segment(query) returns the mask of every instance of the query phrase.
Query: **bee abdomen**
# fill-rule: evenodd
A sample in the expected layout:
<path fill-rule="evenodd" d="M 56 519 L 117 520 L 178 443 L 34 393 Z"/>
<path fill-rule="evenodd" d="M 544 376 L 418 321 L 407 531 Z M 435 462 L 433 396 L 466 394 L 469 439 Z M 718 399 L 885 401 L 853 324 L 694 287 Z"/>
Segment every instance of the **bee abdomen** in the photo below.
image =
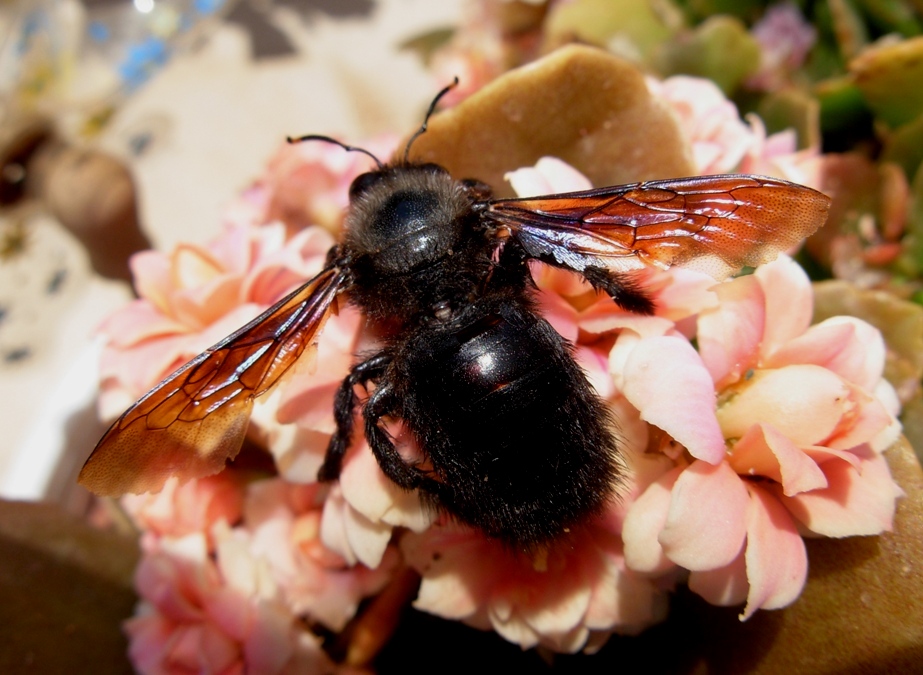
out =
<path fill-rule="evenodd" d="M 431 497 L 457 518 L 511 544 L 530 548 L 559 536 L 577 522 L 600 510 L 613 496 L 618 474 L 611 416 L 571 356 L 569 345 L 548 323 L 530 311 L 511 302 L 495 307 L 475 306 L 461 328 L 421 340 L 427 345 L 408 343 L 407 368 L 414 373 L 414 388 L 404 398 L 402 416 L 417 437 L 437 475 Z"/>

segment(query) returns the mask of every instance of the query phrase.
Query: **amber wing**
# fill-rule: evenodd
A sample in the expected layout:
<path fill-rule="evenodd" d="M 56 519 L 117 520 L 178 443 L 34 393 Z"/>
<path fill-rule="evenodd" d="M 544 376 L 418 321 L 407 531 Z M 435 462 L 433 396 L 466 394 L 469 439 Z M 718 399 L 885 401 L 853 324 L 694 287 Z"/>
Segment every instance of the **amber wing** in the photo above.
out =
<path fill-rule="evenodd" d="M 493 201 L 485 208 L 485 215 L 511 231 L 530 256 L 579 272 L 592 266 L 620 273 L 652 266 L 663 268 L 678 265 L 700 269 L 721 280 L 744 266 L 755 266 L 773 259 L 778 253 L 792 247 L 824 224 L 831 201 L 826 195 L 804 186 L 765 176 L 730 174 L 654 181 L 541 197 Z"/>
<path fill-rule="evenodd" d="M 327 269 L 234 333 L 196 357 L 165 379 L 131 407 L 113 424 L 98 444 L 81 471 L 78 481 L 97 494 L 114 496 L 123 494 L 160 490 L 169 476 L 178 475 L 182 481 L 217 473 L 239 452 L 245 435 L 254 398 L 269 390 L 308 348 L 312 348 L 343 284 L 343 274 L 335 269 Z"/>

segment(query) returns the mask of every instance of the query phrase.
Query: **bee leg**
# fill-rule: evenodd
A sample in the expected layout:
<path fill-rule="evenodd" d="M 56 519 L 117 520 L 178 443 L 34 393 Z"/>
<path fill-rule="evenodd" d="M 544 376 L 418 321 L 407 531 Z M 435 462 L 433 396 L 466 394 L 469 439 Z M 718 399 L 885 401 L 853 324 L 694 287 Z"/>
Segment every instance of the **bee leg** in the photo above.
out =
<path fill-rule="evenodd" d="M 654 303 L 640 283 L 628 273 L 618 274 L 600 267 L 589 266 L 583 270 L 582 274 L 587 281 L 596 288 L 605 292 L 622 308 L 631 312 L 646 315 L 652 315 L 656 308 Z"/>
<path fill-rule="evenodd" d="M 364 410 L 366 438 L 382 470 L 389 479 L 405 490 L 412 490 L 421 485 L 423 476 L 406 463 L 395 447 L 388 435 L 377 423 L 383 417 L 397 412 L 397 401 L 389 384 L 380 384 L 367 401 Z"/>
<path fill-rule="evenodd" d="M 390 354 L 380 353 L 353 367 L 336 392 L 334 403 L 334 414 L 336 429 L 330 440 L 323 463 L 318 472 L 318 480 L 324 482 L 336 480 L 339 476 L 343 459 L 351 443 L 354 420 L 354 411 L 359 402 L 354 390 L 356 385 L 365 386 L 368 382 L 381 377 L 391 360 Z"/>

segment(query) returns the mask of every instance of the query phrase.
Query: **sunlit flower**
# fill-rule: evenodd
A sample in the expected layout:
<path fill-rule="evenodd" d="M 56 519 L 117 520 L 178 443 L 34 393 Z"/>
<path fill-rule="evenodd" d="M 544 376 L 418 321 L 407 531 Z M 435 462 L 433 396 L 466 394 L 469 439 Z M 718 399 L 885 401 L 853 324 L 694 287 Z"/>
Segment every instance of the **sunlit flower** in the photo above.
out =
<path fill-rule="evenodd" d="M 676 565 L 690 570 L 689 587 L 714 604 L 747 603 L 742 619 L 759 609 L 786 606 L 801 593 L 808 565 L 800 531 L 835 537 L 874 534 L 890 529 L 899 488 L 894 484 L 880 451 L 895 439 L 898 428 L 889 385 L 882 379 L 884 344 L 878 331 L 859 319 L 840 316 L 810 327 L 812 293 L 807 277 L 793 261 L 782 259 L 759 268 L 756 273 L 715 287 L 721 302 L 699 316 L 698 354 L 685 341 L 669 336 L 637 341 L 630 353 L 622 356 L 625 395 L 646 420 L 668 432 L 687 452 L 675 456 L 675 468 L 661 476 L 630 507 L 623 534 L 628 567 L 655 575 Z M 689 401 L 704 401 L 691 419 Z"/>
<path fill-rule="evenodd" d="M 461 23 L 448 42 L 434 51 L 429 66 L 437 85 L 441 87 L 457 78 L 459 83 L 441 99 L 441 104 L 451 106 L 465 99 L 504 72 L 509 67 L 503 35 L 498 19 L 499 9 L 492 0 L 475 0 L 465 4 Z"/>
<path fill-rule="evenodd" d="M 747 84 L 752 88 L 768 91 L 773 91 L 788 83 L 792 73 L 802 65 L 815 42 L 817 37 L 817 31 L 805 18 L 794 2 L 782 2 L 768 7 L 761 19 L 754 24 L 751 33 L 760 45 L 761 51 L 760 66 L 758 72 L 747 80 Z"/>
<path fill-rule="evenodd" d="M 338 232 L 347 206 L 350 184 L 360 174 L 375 168 L 375 162 L 365 153 L 356 151 L 348 152 L 336 144 L 322 141 L 308 141 L 283 145 L 270 160 L 264 174 L 257 187 L 266 194 L 266 212 L 264 218 L 266 222 L 278 220 L 286 224 L 291 234 L 310 226 L 319 225 L 332 233 Z M 384 163 L 388 162 L 398 143 L 396 135 L 381 135 L 356 145 L 367 151 Z"/>
<path fill-rule="evenodd" d="M 648 77 L 648 86 L 652 93 L 662 99 L 674 113 L 690 145 L 697 174 L 702 175 L 737 172 L 768 175 L 819 188 L 823 161 L 818 147 L 814 146 L 799 150 L 794 129 L 789 129 L 767 136 L 765 125 L 757 115 L 748 115 L 746 121 L 741 118 L 736 107 L 711 80 L 688 76 L 673 76 L 660 81 Z"/>
<path fill-rule="evenodd" d="M 378 592 L 391 578 L 398 554 L 391 548 L 374 569 L 359 565 L 350 565 L 340 556 L 325 546 L 320 540 L 321 518 L 327 488 L 316 483 L 308 485 L 294 485 L 278 479 L 255 482 L 248 488 L 244 524 L 250 535 L 250 549 L 253 554 L 267 561 L 287 603 L 294 613 L 318 621 L 333 631 L 341 631 L 355 613 L 362 598 Z"/>
<path fill-rule="evenodd" d="M 703 175 L 733 172 L 753 143 L 753 132 L 741 119 L 736 107 L 711 80 L 688 76 L 673 76 L 660 81 L 648 77 L 648 86 L 652 94 L 662 99 L 675 114 L 691 148 L 694 164 L 698 174 Z"/>
<path fill-rule="evenodd" d="M 136 671 L 146 674 L 189 673 L 240 673 L 283 674 L 332 672 L 333 668 L 316 637 L 301 628 L 280 597 L 266 563 L 250 555 L 245 540 L 226 530 L 215 533 L 218 541 L 216 560 L 209 557 L 204 534 L 193 534 L 177 539 L 162 539 L 157 550 L 145 554 L 136 570 L 135 584 L 141 599 L 136 615 L 124 624 L 130 641 L 129 654 Z"/>
<path fill-rule="evenodd" d="M 322 539 L 327 546 L 336 551 L 352 564 L 357 561 L 371 567 L 377 566 L 385 552 L 394 528 L 402 527 L 418 532 L 426 529 L 437 515 L 424 507 L 416 493 L 402 490 L 384 475 L 367 443 L 362 440 L 356 442 L 347 454 L 338 485 L 327 499 L 324 509 L 322 528 Z M 419 455 L 413 443 L 400 424 L 395 429 L 394 439 L 399 452 Z"/>
<path fill-rule="evenodd" d="M 310 228 L 287 240 L 283 225 L 275 224 L 258 227 L 234 224 L 207 245 L 179 244 L 170 255 L 154 251 L 144 251 L 132 257 L 131 264 L 139 299 L 110 316 L 99 329 L 109 340 L 102 356 L 100 406 L 102 418 L 111 419 L 170 372 L 241 326 L 288 291 L 320 271 L 327 252 L 333 242 L 332 237 L 320 228 Z"/>
<path fill-rule="evenodd" d="M 635 634 L 666 617 L 666 595 L 653 582 L 626 568 L 620 532 L 624 508 L 635 488 L 625 486 L 618 502 L 611 503 L 604 513 L 572 529 L 571 533 L 535 555 L 514 552 L 498 541 L 486 539 L 482 533 L 442 519 L 422 533 L 405 535 L 401 545 L 409 564 L 423 576 L 415 607 L 448 619 L 459 620 L 477 628 L 493 630 L 525 649 L 540 645 L 562 652 L 596 651 L 612 633 Z M 652 468 L 642 465 L 659 462 L 645 458 L 643 450 L 647 440 L 646 427 L 624 401 L 614 402 L 620 422 L 620 449 L 631 469 L 632 480 L 645 480 Z"/>
<path fill-rule="evenodd" d="M 209 537 L 214 525 L 221 521 L 233 525 L 241 518 L 244 498 L 244 479 L 238 472 L 225 471 L 220 474 L 186 482 L 181 485 L 176 477 L 169 478 L 160 492 L 152 494 L 127 495 L 122 498 L 122 505 L 143 532 L 142 542 L 147 543 L 148 547 L 157 545 L 150 539 L 162 537 L 178 538 L 189 534 L 202 533 Z"/>
<path fill-rule="evenodd" d="M 749 115 L 747 119 L 753 134 L 753 141 L 737 169 L 740 172 L 778 177 L 817 189 L 821 189 L 826 159 L 821 153 L 818 144 L 799 150 L 797 135 L 794 129 L 789 129 L 767 136 L 765 126 L 757 115 Z"/>

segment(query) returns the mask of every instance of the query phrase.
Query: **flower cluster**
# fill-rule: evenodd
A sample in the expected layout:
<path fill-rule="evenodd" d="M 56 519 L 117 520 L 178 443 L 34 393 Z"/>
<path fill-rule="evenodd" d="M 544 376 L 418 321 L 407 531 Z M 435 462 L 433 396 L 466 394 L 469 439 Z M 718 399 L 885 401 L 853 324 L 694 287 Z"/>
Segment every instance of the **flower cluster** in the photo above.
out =
<path fill-rule="evenodd" d="M 296 672 L 299 667 L 322 672 L 333 668 L 314 632 L 341 632 L 356 617 L 361 602 L 414 571 L 421 580 L 414 604 L 420 610 L 495 632 L 524 648 L 540 645 L 560 652 L 594 651 L 613 633 L 634 634 L 666 617 L 668 588 L 681 581 L 714 605 L 745 605 L 741 617 L 794 602 L 805 584 L 807 564 L 803 535 L 837 537 L 880 533 L 890 528 L 899 493 L 881 453 L 899 434 L 897 397 L 883 376 L 885 347 L 879 332 L 863 320 L 839 316 L 811 326 L 813 290 L 803 270 L 786 256 L 751 273 L 721 284 L 689 269 L 646 270 L 636 278 L 657 304 L 653 316 L 632 315 L 570 273 L 534 264 L 538 304 L 552 326 L 575 346 L 574 356 L 619 422 L 619 445 L 627 475 L 616 502 L 569 533 L 567 544 L 519 553 L 424 507 L 416 494 L 401 491 L 385 477 L 361 436 L 348 451 L 338 484 L 320 485 L 315 478 L 333 428 L 333 394 L 368 339 L 358 312 L 343 306 L 320 337 L 314 369 L 294 373 L 254 412 L 255 435 L 272 455 L 272 471 L 234 466 L 223 474 L 179 485 L 171 481 L 160 495 L 125 498 L 124 504 L 145 534 L 137 584 L 143 603 L 127 626 L 134 663 L 141 672 Z M 103 370 L 103 411 L 111 417 L 121 401 L 141 394 L 169 371 L 320 270 L 335 229 L 345 187 L 365 166 L 363 156 L 319 143 L 311 151 L 286 148 L 270 164 L 267 174 L 232 210 L 225 232 L 207 246 L 180 245 L 173 254 L 143 253 L 133 262 L 140 299 L 109 319 L 102 329 L 109 339 Z M 699 172 L 741 169 L 810 178 L 818 150 L 797 151 L 790 136 L 766 136 L 757 118 L 745 123 L 718 90 L 704 80 L 677 78 L 648 85 L 649 95 L 670 109 Z M 507 176 L 519 196 L 588 189 L 592 184 L 580 172 L 558 159 L 546 157 Z M 387 430 L 402 451 L 420 451 L 397 419 Z"/>

